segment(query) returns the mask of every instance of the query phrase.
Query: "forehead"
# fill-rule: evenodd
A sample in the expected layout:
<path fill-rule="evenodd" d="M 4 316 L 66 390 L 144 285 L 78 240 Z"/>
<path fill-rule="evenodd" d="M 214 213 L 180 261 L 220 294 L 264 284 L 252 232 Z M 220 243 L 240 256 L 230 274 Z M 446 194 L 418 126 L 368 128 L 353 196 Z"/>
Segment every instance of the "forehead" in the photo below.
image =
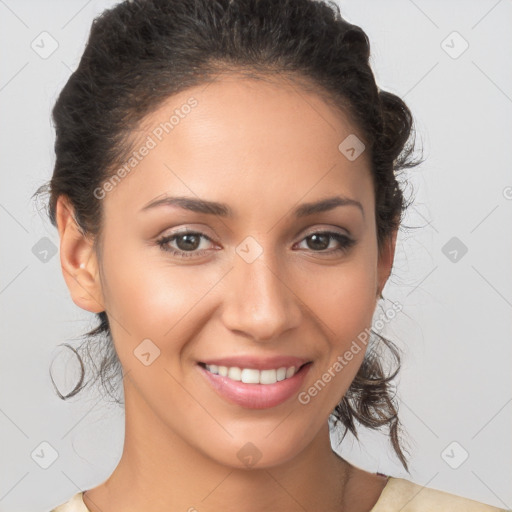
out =
<path fill-rule="evenodd" d="M 173 95 L 141 122 L 142 134 L 155 131 L 157 138 L 164 137 L 172 131 L 174 135 L 183 134 L 190 141 L 196 139 L 213 140 L 215 135 L 226 136 L 239 145 L 250 142 L 245 135 L 250 134 L 255 142 L 262 141 L 284 146 L 295 138 L 297 147 L 304 140 L 312 141 L 308 145 L 318 150 L 325 149 L 330 150 L 340 137 L 349 133 L 356 133 L 360 130 L 333 99 L 305 78 L 297 78 L 269 76 L 250 77 L 234 74 L 223 74 L 214 80 L 192 87 Z M 171 120 L 171 130 L 166 130 L 162 125 Z M 186 124 L 187 117 L 193 119 Z M 163 134 L 158 128 L 165 129 Z"/>
<path fill-rule="evenodd" d="M 217 200 L 220 194 L 233 196 L 260 197 L 260 203 L 266 197 L 275 202 L 278 192 L 296 202 L 303 196 L 305 201 L 326 193 L 338 192 L 347 195 L 365 195 L 372 188 L 367 156 L 364 152 L 356 160 L 350 161 L 340 150 L 340 144 L 349 137 L 363 138 L 358 129 L 341 110 L 326 102 L 323 96 L 311 88 L 306 88 L 294 81 L 279 78 L 259 79 L 228 75 L 220 79 L 187 89 L 170 97 L 156 110 L 144 118 L 136 132 L 133 147 L 138 154 L 134 167 L 109 196 L 117 206 L 140 207 L 159 194 L 174 192 Z M 139 156 L 145 145 L 144 157 Z"/>

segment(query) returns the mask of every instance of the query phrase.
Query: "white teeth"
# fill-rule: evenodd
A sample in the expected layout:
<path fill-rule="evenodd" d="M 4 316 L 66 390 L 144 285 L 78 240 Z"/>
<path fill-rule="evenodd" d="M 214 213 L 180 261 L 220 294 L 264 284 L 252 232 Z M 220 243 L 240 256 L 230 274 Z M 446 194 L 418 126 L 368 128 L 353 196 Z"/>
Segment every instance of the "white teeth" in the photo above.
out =
<path fill-rule="evenodd" d="M 286 378 L 288 378 L 294 375 L 295 371 L 295 367 L 291 367 L 286 370 Z"/>
<path fill-rule="evenodd" d="M 240 380 L 244 383 L 254 384 L 258 384 L 260 379 L 260 373 L 258 370 L 254 369 L 243 369 L 241 372 L 241 378 Z M 228 374 L 230 378 L 232 377 Z"/>
<path fill-rule="evenodd" d="M 271 369 L 267 369 L 269 370 L 262 370 L 258 373 L 260 373 L 259 383 L 262 384 L 273 384 L 277 382 L 277 370 Z"/>
<path fill-rule="evenodd" d="M 207 370 L 214 374 L 217 374 L 221 376 L 226 376 L 232 380 L 250 384 L 273 384 L 291 377 L 299 370 L 295 366 L 289 367 L 283 367 L 276 369 L 259 370 L 255 369 L 245 368 L 220 366 L 216 365 L 205 365 Z"/>
<path fill-rule="evenodd" d="M 236 367 L 229 367 L 228 372 L 228 377 L 233 380 L 240 381 L 241 379 L 241 374 L 242 372 L 240 368 Z"/>

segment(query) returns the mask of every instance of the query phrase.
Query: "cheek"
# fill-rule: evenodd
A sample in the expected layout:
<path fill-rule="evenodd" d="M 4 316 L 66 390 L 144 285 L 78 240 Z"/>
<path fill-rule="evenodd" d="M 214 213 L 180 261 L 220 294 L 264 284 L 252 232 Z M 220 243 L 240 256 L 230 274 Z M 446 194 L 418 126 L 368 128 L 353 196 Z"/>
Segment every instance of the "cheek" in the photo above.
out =
<path fill-rule="evenodd" d="M 313 315 L 323 322 L 325 331 L 332 344 L 342 349 L 349 339 L 355 338 L 362 331 L 370 325 L 376 305 L 376 269 L 373 265 L 371 257 L 355 257 L 345 264 L 315 272 L 314 276 L 303 282 L 301 295 Z"/>
<path fill-rule="evenodd" d="M 353 269 L 351 273 L 343 278 L 338 288 L 332 292 L 333 301 L 335 308 L 331 306 L 331 310 L 333 330 L 341 336 L 341 341 L 346 342 L 348 338 L 353 339 L 357 338 L 357 335 L 370 325 L 376 304 L 376 298 L 374 280 L 374 271 L 370 268 L 361 266 Z"/>
<path fill-rule="evenodd" d="M 359 263 L 347 266 L 342 272 L 338 270 L 337 275 L 320 279 L 319 283 L 324 285 L 323 292 L 317 291 L 309 299 L 315 306 L 315 314 L 321 319 L 327 342 L 321 362 L 311 380 L 310 385 L 298 398 L 300 403 L 314 407 L 318 411 L 332 411 L 346 393 L 357 373 L 363 361 L 369 339 L 369 331 L 376 303 L 374 282 L 375 270 L 370 266 Z M 324 417 L 319 413 L 319 419 Z"/>
<path fill-rule="evenodd" d="M 334 405 L 346 390 L 357 373 L 365 354 L 377 300 L 376 293 L 376 271 L 371 254 L 354 259 L 330 273 L 315 275 L 316 286 L 310 288 L 308 303 L 313 305 L 315 315 L 322 321 L 328 344 L 322 369 L 325 374 L 325 380 L 331 382 L 330 388 L 335 397 Z"/>
<path fill-rule="evenodd" d="M 148 248 L 133 247 L 126 248 L 122 257 L 114 257 L 114 252 L 106 250 L 103 259 L 103 272 L 106 286 L 104 288 L 105 304 L 112 320 L 111 328 L 120 359 L 125 352 L 133 352 L 134 348 L 145 339 L 151 339 L 164 355 L 168 352 L 175 353 L 179 348 L 179 340 L 187 340 L 187 334 L 184 329 L 192 332 L 199 323 L 199 318 L 205 314 L 204 308 L 208 301 L 202 301 L 218 280 L 218 273 L 207 267 L 187 265 L 172 265 L 166 257 L 160 253 L 158 248 Z"/>

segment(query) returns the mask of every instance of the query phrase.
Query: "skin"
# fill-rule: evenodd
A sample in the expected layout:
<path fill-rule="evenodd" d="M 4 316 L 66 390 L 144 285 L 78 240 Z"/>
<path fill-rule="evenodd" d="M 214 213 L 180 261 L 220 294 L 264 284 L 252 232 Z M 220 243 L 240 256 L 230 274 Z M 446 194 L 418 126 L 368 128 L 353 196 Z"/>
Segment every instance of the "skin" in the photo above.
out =
<path fill-rule="evenodd" d="M 370 510 L 381 494 L 387 480 L 349 464 L 331 449 L 327 419 L 354 379 L 364 357 L 363 349 L 305 406 L 294 397 L 277 407 L 255 410 L 231 404 L 215 393 L 197 369 L 197 361 L 232 355 L 294 355 L 314 361 L 301 390 L 306 390 L 325 373 L 371 323 L 377 300 L 391 271 L 396 241 L 396 231 L 378 252 L 375 219 L 375 199 L 367 153 L 350 162 L 337 147 L 350 134 L 362 135 L 349 119 L 318 96 L 282 78 L 263 81 L 233 75 L 174 95 L 140 124 L 140 141 L 192 96 L 199 102 L 102 201 L 104 216 L 101 255 L 94 252 L 91 237 L 82 236 L 73 218 L 73 208 L 63 195 L 58 200 L 57 213 L 62 271 L 76 306 L 91 312 L 107 311 L 115 347 L 123 367 L 126 420 L 122 459 L 108 480 L 84 493 L 84 502 L 92 512 L 134 512 L 150 508 L 154 512 L 175 510 L 226 511 Z M 163 194 L 197 197 L 228 204 L 236 216 L 228 218 L 167 206 L 141 212 L 141 207 Z M 294 207 L 336 195 L 346 196 L 361 202 L 365 215 L 355 206 L 343 206 L 302 218 L 292 216 Z M 185 228 L 207 235 L 191 250 L 183 238 L 167 243 L 175 249 L 204 254 L 180 259 L 156 245 L 156 238 Z M 355 238 L 356 244 L 345 251 L 331 252 L 340 247 L 335 238 L 325 238 L 325 250 L 312 242 L 310 235 L 323 229 Z M 142 340 L 149 338 L 160 349 L 160 355 L 147 367 L 133 353 Z M 234 250 L 250 235 L 264 252 L 250 264 Z M 248 467 L 236 453 L 250 441 L 262 456 L 255 466 Z"/>

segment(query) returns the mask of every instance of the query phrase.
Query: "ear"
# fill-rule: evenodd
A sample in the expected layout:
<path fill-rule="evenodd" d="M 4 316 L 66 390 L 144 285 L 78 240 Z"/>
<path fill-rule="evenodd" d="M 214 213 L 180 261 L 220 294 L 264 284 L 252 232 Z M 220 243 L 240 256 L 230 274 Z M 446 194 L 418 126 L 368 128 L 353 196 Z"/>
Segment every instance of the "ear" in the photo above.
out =
<path fill-rule="evenodd" d="M 389 277 L 393 265 L 398 228 L 391 232 L 384 242 L 379 254 L 378 261 L 378 280 L 376 293 L 377 297 L 383 298 L 382 295 L 382 291 Z"/>
<path fill-rule="evenodd" d="M 104 311 L 103 299 L 96 255 L 93 246 L 93 240 L 82 232 L 75 219 L 73 207 L 65 195 L 59 195 L 56 206 L 56 219 L 60 240 L 60 258 L 63 275 L 73 301 L 77 306 L 85 310 L 96 313 Z"/>

